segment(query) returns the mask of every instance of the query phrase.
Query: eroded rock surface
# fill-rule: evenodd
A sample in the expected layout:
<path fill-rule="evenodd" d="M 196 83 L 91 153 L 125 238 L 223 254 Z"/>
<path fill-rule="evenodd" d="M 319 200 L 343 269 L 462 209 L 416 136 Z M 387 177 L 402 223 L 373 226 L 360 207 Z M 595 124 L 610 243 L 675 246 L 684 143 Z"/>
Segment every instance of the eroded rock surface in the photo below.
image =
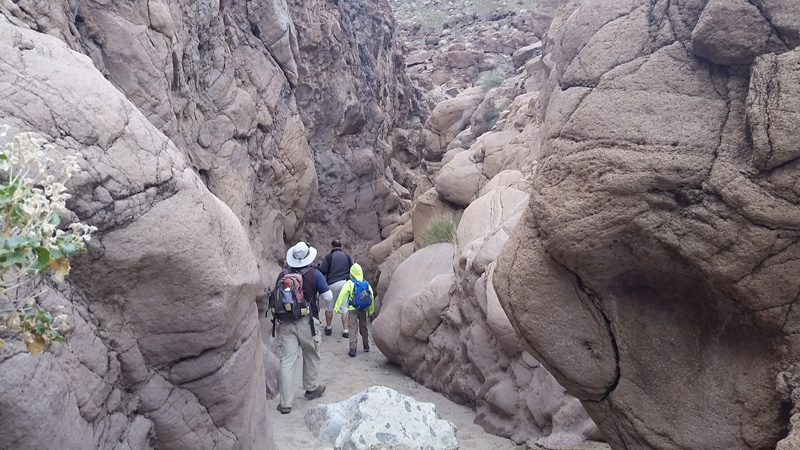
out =
<path fill-rule="evenodd" d="M 9 24 L 0 16 L 0 118 L 15 131 L 34 131 L 56 143 L 57 153 L 48 155 L 56 160 L 80 152 L 81 171 L 69 186 L 75 194 L 67 206 L 82 220 L 99 228 L 87 255 L 79 256 L 69 278 L 73 284 L 50 292 L 44 302 L 50 308 L 63 304 L 70 317 L 69 345 L 56 344 L 52 351 L 34 356 L 26 352 L 18 341 L 9 339 L 0 352 L 0 430 L 0 448 L 17 450 L 50 448 L 101 449 L 272 449 L 273 443 L 265 412 L 266 396 L 255 297 L 260 287 L 257 266 L 244 228 L 232 210 L 208 191 L 179 150 L 93 66 L 91 59 L 74 52 L 56 38 Z"/>
<path fill-rule="evenodd" d="M 373 386 L 343 401 L 332 404 L 315 406 L 308 411 L 304 418 L 307 427 L 323 442 L 332 442 L 336 448 L 359 450 L 382 449 L 386 448 L 423 450 L 430 449 L 454 450 L 459 448 L 455 425 L 440 418 L 433 403 L 419 402 L 390 388 L 383 386 Z"/>
<path fill-rule="evenodd" d="M 493 282 L 508 317 L 538 358 L 570 393 L 580 399 L 613 448 L 774 448 L 790 431 L 789 395 L 776 391 L 776 374 L 796 362 L 797 255 L 800 250 L 800 192 L 793 186 L 799 170 L 796 149 L 784 139 L 794 131 L 798 57 L 796 37 L 798 13 L 793 2 L 668 2 L 562 1 L 549 13 L 553 24 L 543 39 L 550 77 L 540 99 L 544 120 L 540 137 L 541 155 L 529 206 L 499 258 Z M 615 40 L 615 52 L 598 51 L 612 35 L 627 37 Z M 781 16 L 780 25 L 762 19 Z"/>
<path fill-rule="evenodd" d="M 78 321 L 70 338 L 76 348 L 57 354 L 57 362 L 35 369 L 67 400 L 57 405 L 53 429 L 70 430 L 71 448 L 273 448 L 263 409 L 264 399 L 275 392 L 274 342 L 260 343 L 255 305 L 283 261 L 287 246 L 302 238 L 322 248 L 335 236 L 345 241 L 354 256 L 366 255 L 368 246 L 394 233 L 397 219 L 409 211 L 414 176 L 405 166 L 419 160 L 419 133 L 413 129 L 418 106 L 393 40 L 394 26 L 386 1 L 346 2 L 269 0 L 256 2 L 202 1 L 88 2 L 19 0 L 0 2 L 4 70 L 0 76 L 5 85 L 0 107 L 15 130 L 40 131 L 66 152 L 83 151 L 86 164 L 85 179 L 76 180 L 72 211 L 101 229 L 90 258 L 77 261 L 72 278 L 76 282 L 68 304 Z M 51 40 L 40 40 L 31 29 L 58 39 L 88 59 L 69 54 Z M 397 234 L 400 245 L 410 240 L 410 223 Z M 94 378 L 81 369 L 82 359 L 92 359 Z M 28 417 L 43 404 L 34 404 L 20 418 Z M 16 352 L 8 357 L 16 361 L 27 357 Z M 19 428 L 24 434 L 36 421 Z"/>
<path fill-rule="evenodd" d="M 425 126 L 426 144 L 424 164 L 433 178 L 432 188 L 415 194 L 411 216 L 412 243 L 399 247 L 391 237 L 372 248 L 370 255 L 380 263 L 380 280 L 390 280 L 380 301 L 381 307 L 372 333 L 381 351 L 418 381 L 456 401 L 476 406 L 476 422 L 489 432 L 521 442 L 529 441 L 550 448 L 568 448 L 588 438 L 599 438 L 596 427 L 576 398 L 572 397 L 525 348 L 497 299 L 492 282 L 496 257 L 519 220 L 528 200 L 529 183 L 540 149 L 533 141 L 540 128 L 541 115 L 538 111 L 539 89 L 547 78 L 541 56 L 532 51 L 526 55 L 540 63 L 521 65 L 520 74 L 491 89 L 471 88 L 436 106 Z M 461 217 L 453 243 L 442 243 L 420 249 L 408 256 L 407 252 L 421 246 L 428 229 L 438 221 Z"/>

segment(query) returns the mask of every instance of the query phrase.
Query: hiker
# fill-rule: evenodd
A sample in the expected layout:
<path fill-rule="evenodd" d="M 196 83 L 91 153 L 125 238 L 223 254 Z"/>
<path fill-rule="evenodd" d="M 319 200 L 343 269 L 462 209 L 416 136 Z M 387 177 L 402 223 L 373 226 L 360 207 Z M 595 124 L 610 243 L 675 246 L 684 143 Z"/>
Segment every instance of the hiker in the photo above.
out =
<path fill-rule="evenodd" d="M 358 337 L 356 333 L 358 330 L 363 340 L 363 346 L 364 352 L 369 352 L 370 349 L 368 341 L 367 316 L 372 317 L 374 310 L 374 293 L 371 287 L 367 281 L 363 279 L 363 272 L 361 267 L 357 262 L 350 267 L 350 279 L 346 281 L 339 294 L 334 309 L 339 312 L 343 304 L 347 301 L 349 318 L 349 345 L 350 349 L 348 355 L 352 357 L 356 356 L 356 349 Z"/>
<path fill-rule="evenodd" d="M 325 314 L 326 322 L 325 335 L 332 335 L 332 323 L 335 303 L 342 288 L 348 278 L 352 264 L 352 258 L 341 249 L 342 245 L 340 239 L 334 239 L 331 244 L 333 248 L 320 265 L 320 270 L 325 277 L 332 293 L 332 299 L 326 303 L 326 309 Z M 348 314 L 346 310 L 342 312 L 342 337 L 349 338 L 348 323 Z"/>
<path fill-rule="evenodd" d="M 276 289 L 289 274 L 300 274 L 302 278 L 302 296 L 308 303 L 308 313 L 297 318 L 279 318 L 280 323 L 278 340 L 281 348 L 280 371 L 279 375 L 280 399 L 277 409 L 283 414 L 290 414 L 294 395 L 294 376 L 296 364 L 301 353 L 303 358 L 303 385 L 306 399 L 311 400 L 322 396 L 327 386 L 318 384 L 319 374 L 321 335 L 317 329 L 321 327 L 317 299 L 317 294 L 327 302 L 332 298 L 332 294 L 321 272 L 310 265 L 316 257 L 318 251 L 306 242 L 299 242 L 287 251 L 286 262 L 288 266 L 279 274 Z"/>

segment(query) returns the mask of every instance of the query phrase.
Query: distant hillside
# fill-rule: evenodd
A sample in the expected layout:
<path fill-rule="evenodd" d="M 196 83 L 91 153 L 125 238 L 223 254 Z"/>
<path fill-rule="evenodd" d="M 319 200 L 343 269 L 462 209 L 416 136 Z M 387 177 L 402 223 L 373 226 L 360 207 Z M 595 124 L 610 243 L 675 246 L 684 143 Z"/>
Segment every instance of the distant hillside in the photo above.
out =
<path fill-rule="evenodd" d="M 455 18 L 460 15 L 467 15 L 476 14 L 480 16 L 488 16 L 495 12 L 531 10 L 539 0 L 514 0 L 508 1 L 496 0 L 388 0 L 400 25 L 410 25 L 417 24 L 437 27 L 446 22 L 451 18 Z"/>

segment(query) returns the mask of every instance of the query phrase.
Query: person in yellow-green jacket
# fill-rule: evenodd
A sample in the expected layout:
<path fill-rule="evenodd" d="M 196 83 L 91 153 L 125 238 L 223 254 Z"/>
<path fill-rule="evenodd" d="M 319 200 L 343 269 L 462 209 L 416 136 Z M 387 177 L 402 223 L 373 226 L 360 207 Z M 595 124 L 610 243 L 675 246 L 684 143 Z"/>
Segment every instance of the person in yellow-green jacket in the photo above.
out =
<path fill-rule="evenodd" d="M 370 352 L 367 323 L 367 316 L 372 317 L 374 310 L 374 292 L 368 282 L 364 280 L 362 267 L 356 262 L 350 269 L 350 279 L 346 281 L 340 292 L 333 310 L 340 314 L 348 311 L 349 327 L 349 350 L 348 355 L 352 357 L 356 356 L 357 338 L 356 330 L 358 329 L 363 341 L 363 348 L 365 352 Z"/>

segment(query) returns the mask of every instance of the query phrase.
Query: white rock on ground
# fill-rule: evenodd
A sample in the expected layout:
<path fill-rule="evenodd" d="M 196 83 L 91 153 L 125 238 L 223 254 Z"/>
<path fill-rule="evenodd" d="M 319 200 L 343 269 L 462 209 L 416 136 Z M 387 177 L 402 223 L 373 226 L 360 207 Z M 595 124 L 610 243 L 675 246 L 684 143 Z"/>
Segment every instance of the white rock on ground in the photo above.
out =
<path fill-rule="evenodd" d="M 306 426 L 323 442 L 333 442 L 335 449 L 365 450 L 377 445 L 400 444 L 416 450 L 454 450 L 459 448 L 455 425 L 439 417 L 434 404 L 418 401 L 385 386 L 373 386 L 341 402 L 313 407 L 305 415 Z"/>

